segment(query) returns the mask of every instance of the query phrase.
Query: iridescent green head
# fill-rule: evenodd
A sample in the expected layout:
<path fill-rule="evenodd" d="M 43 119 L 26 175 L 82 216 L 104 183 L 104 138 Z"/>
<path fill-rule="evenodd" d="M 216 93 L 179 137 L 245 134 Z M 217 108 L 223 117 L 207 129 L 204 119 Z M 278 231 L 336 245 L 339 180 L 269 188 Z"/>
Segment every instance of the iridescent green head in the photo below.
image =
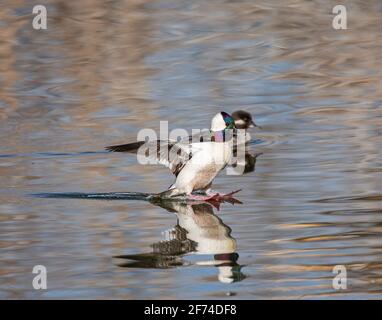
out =
<path fill-rule="evenodd" d="M 232 129 L 236 128 L 234 120 L 232 116 L 225 112 L 221 112 L 217 114 L 216 114 L 212 120 L 211 126 L 211 130 L 214 131 L 220 131 L 228 129 Z"/>
<path fill-rule="evenodd" d="M 226 128 L 224 129 L 232 129 L 236 128 L 234 120 L 232 116 L 225 112 L 221 112 L 221 114 L 223 118 L 226 125 Z"/>

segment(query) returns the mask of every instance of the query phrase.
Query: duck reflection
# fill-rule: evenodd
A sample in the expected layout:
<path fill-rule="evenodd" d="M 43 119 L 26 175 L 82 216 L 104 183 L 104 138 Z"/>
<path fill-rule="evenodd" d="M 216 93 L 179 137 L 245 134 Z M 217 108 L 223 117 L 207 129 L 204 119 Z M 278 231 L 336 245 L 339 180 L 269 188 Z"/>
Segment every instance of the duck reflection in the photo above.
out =
<path fill-rule="evenodd" d="M 233 152 L 234 157 L 231 166 L 236 175 L 243 175 L 252 172 L 254 172 L 256 168 L 256 164 L 257 158 L 263 153 L 254 153 L 250 152 L 248 147 L 246 145 L 245 150 L 245 152 L 243 157 L 239 157 L 237 149 L 234 149 Z"/>
<path fill-rule="evenodd" d="M 227 283 L 244 280 L 244 276 L 241 270 L 242 266 L 238 264 L 239 255 L 236 251 L 236 241 L 231 235 L 231 229 L 214 213 L 214 209 L 212 205 L 208 203 L 198 203 L 194 204 L 169 201 L 161 201 L 154 203 L 177 215 L 177 222 L 174 227 L 164 232 L 164 240 L 152 244 L 152 252 L 139 254 L 118 256 L 119 261 L 118 266 L 128 268 L 168 268 L 180 266 L 186 266 L 192 264 L 217 267 L 219 281 Z M 194 263 L 189 262 L 183 257 L 189 253 L 212 255 L 212 258 Z"/>
<path fill-rule="evenodd" d="M 257 159 L 263 153 L 251 153 L 248 151 L 246 151 L 245 156 L 245 164 L 243 174 L 244 174 L 256 171 L 255 170 L 256 163 Z"/>

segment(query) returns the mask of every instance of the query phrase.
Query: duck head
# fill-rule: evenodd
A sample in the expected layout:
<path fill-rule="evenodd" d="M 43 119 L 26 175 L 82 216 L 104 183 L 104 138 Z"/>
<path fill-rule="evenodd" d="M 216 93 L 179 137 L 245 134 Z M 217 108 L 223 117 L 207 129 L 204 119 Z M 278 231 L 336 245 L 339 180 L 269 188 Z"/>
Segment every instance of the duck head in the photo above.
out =
<path fill-rule="evenodd" d="M 232 116 L 227 113 L 223 111 L 221 112 L 216 114 L 213 118 L 211 122 L 211 131 L 221 131 L 227 129 L 232 129 L 236 128 L 235 123 L 235 122 Z"/>
<path fill-rule="evenodd" d="M 235 122 L 236 128 L 239 129 L 247 129 L 251 127 L 257 127 L 261 129 L 261 127 L 257 125 L 256 124 L 252 118 L 251 114 L 243 110 L 239 110 L 232 113 L 232 116 Z"/>

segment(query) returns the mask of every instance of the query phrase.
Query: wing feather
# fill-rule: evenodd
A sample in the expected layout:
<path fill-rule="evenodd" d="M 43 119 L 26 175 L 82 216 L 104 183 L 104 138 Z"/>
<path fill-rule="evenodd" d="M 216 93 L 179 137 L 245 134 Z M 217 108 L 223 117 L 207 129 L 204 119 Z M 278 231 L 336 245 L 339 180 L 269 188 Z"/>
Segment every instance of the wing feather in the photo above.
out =
<path fill-rule="evenodd" d="M 187 144 L 186 141 L 181 142 L 158 140 L 146 142 L 142 141 L 120 145 L 117 145 L 105 147 L 105 149 L 111 152 L 123 152 L 134 153 L 143 152 L 145 156 L 149 159 L 153 160 L 157 163 L 165 166 L 169 168 L 176 177 L 186 164 L 192 157 L 192 149 L 191 145 Z"/>

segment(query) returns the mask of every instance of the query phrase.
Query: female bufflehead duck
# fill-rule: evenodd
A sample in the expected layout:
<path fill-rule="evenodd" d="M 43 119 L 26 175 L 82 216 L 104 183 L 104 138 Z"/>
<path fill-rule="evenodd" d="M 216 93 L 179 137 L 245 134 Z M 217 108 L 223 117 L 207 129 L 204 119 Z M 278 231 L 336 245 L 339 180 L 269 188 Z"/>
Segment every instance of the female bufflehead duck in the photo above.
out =
<path fill-rule="evenodd" d="M 211 192 L 210 188 L 213 180 L 226 165 L 230 163 L 232 156 L 232 129 L 235 129 L 235 123 L 233 117 L 225 112 L 220 112 L 214 116 L 211 122 L 208 140 L 203 132 L 203 139 L 187 139 L 179 142 L 175 141 L 151 141 L 147 142 L 141 141 L 123 145 L 105 147 L 107 150 L 117 152 L 137 152 L 143 155 L 147 156 L 147 151 L 155 151 L 148 153 L 148 157 L 154 158 L 157 163 L 162 164 L 169 168 L 176 177 L 175 182 L 171 185 L 167 191 L 158 194 L 158 196 L 167 198 L 182 195 L 186 195 L 188 199 L 197 200 L 215 200 L 219 201 L 227 199 L 240 190 L 224 195 Z M 193 195 L 193 191 L 202 191 L 204 194 Z"/>
<path fill-rule="evenodd" d="M 243 110 L 239 110 L 232 113 L 232 116 L 235 122 L 235 125 L 237 129 L 242 129 L 246 130 L 253 127 L 256 127 L 261 129 L 261 127 L 256 124 L 252 118 L 251 114 Z M 251 138 L 250 134 L 246 131 L 245 141 L 248 142 L 252 139 Z"/>

